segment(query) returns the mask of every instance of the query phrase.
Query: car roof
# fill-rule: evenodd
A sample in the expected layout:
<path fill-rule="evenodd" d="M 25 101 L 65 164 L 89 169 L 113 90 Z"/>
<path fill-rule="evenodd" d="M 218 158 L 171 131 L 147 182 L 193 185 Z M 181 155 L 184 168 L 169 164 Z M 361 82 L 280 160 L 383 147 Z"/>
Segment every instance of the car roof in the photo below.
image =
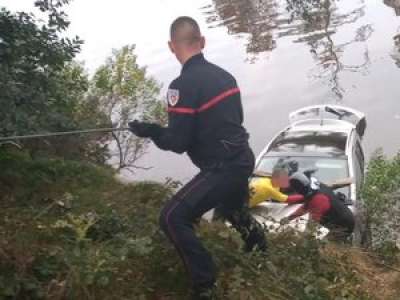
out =
<path fill-rule="evenodd" d="M 337 132 L 343 133 L 349 136 L 352 131 L 355 127 L 354 125 L 348 122 L 340 120 L 334 120 L 328 119 L 324 120 L 314 119 L 310 119 L 308 120 L 303 120 L 296 122 L 292 123 L 291 125 L 286 128 L 286 130 L 295 131 L 316 131 Z"/>
<path fill-rule="evenodd" d="M 351 108 L 338 105 L 328 104 L 323 104 L 321 105 L 315 105 L 307 106 L 292 112 L 289 115 L 289 121 L 291 125 L 295 125 L 297 126 L 301 124 L 303 126 L 307 124 L 312 125 L 317 125 L 324 124 L 324 127 L 332 126 L 334 131 L 341 130 L 347 131 L 354 128 L 362 139 L 367 125 L 366 122 L 365 114 L 361 112 Z"/>
<path fill-rule="evenodd" d="M 365 118 L 364 114 L 345 107 L 326 105 L 317 105 L 303 108 L 291 113 L 289 117 L 290 124 L 275 136 L 270 141 L 258 155 L 257 160 L 265 156 L 285 156 L 289 155 L 298 156 L 313 156 L 336 157 L 347 157 L 352 150 L 350 142 L 354 133 L 359 133 L 358 127 Z M 296 132 L 307 132 L 311 134 L 318 133 L 319 136 L 329 135 L 332 137 L 338 137 L 332 139 L 331 144 L 327 141 L 323 151 L 317 147 L 313 148 L 312 145 L 303 149 L 292 147 L 277 149 L 273 147 L 278 138 L 285 133 L 294 133 Z M 330 116 L 327 117 L 325 111 L 331 112 L 332 109 L 342 114 L 339 118 Z M 350 118 L 344 117 L 348 114 L 356 118 L 355 122 Z M 357 134 L 361 139 L 362 135 Z M 363 130 L 359 131 L 363 135 Z M 328 148 L 333 145 L 332 149 Z M 366 128 L 361 126 L 361 129 Z"/>

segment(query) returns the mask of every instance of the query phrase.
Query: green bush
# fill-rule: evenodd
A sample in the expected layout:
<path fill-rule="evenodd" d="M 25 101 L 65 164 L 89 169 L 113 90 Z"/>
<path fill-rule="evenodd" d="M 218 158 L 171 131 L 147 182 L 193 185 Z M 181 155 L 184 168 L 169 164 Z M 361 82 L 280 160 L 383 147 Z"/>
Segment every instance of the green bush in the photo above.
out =
<path fill-rule="evenodd" d="M 388 260 L 393 261 L 399 258 L 399 250 L 400 237 L 399 233 L 400 223 L 400 153 L 392 158 L 386 158 L 381 151 L 377 151 L 369 163 L 367 175 L 364 186 L 362 195 L 364 200 L 365 208 L 366 220 L 370 234 L 371 247 Z"/>

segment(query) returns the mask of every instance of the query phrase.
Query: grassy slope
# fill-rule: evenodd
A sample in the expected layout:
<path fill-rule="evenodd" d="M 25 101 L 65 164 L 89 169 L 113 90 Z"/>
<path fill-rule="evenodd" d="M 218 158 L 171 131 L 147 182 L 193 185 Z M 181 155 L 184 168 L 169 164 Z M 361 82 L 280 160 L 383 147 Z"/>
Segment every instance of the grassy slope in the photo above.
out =
<path fill-rule="evenodd" d="M 0 155 L 0 299 L 188 299 L 188 281 L 177 256 L 158 229 L 157 223 L 159 207 L 172 191 L 170 187 L 152 183 L 122 184 L 115 180 L 111 170 L 75 162 L 59 160 L 32 160 L 22 153 L 10 153 L 2 151 Z M 218 286 L 218 293 L 221 299 L 397 299 L 396 295 L 400 294 L 400 273 L 378 264 L 379 260 L 361 250 L 321 243 L 306 235 L 299 236 L 289 231 L 269 235 L 271 253 L 266 257 L 259 254 L 244 254 L 240 251 L 241 243 L 239 236 L 220 223 L 211 224 L 203 223 L 200 227 L 200 233 L 215 258 L 220 270 Z"/>

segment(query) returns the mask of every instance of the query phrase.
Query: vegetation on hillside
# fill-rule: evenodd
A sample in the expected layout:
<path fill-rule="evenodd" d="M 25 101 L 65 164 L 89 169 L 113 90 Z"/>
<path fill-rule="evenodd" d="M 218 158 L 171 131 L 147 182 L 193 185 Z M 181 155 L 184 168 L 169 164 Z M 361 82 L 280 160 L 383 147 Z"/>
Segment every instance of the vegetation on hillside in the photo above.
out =
<path fill-rule="evenodd" d="M 189 283 L 179 258 L 157 226 L 159 209 L 180 184 L 171 180 L 164 183 L 142 182 L 124 184 L 115 179 L 116 171 L 106 163 L 113 153 L 108 145 L 113 138 L 108 135 L 90 135 L 18 142 L 19 148 L 0 142 L 0 300 L 19 299 L 79 300 L 100 299 L 188 299 Z M 89 78 L 82 65 L 73 61 L 83 42 L 78 38 L 70 39 L 63 37 L 69 24 L 62 7 L 70 0 L 37 0 L 36 4 L 44 14 L 44 21 L 24 12 L 12 13 L 5 8 L 0 8 L 0 136 L 111 126 L 114 121 L 125 122 L 133 116 L 164 123 L 166 118 L 157 99 L 160 86 L 137 64 L 133 45 L 114 52 L 93 78 Z M 348 245 L 335 245 L 313 238 L 313 232 L 299 233 L 287 229 L 274 233 L 268 233 L 269 249 L 268 254 L 244 253 L 239 235 L 221 222 L 210 224 L 204 220 L 199 223 L 199 233 L 214 257 L 219 268 L 218 295 L 220 299 L 298 299 L 302 300 L 349 299 L 397 299 L 400 292 L 398 233 L 399 221 L 400 155 L 390 160 L 379 153 L 369 164 L 364 193 L 364 211 L 371 244 L 368 249 L 355 248 Z M 123 134 L 114 138 L 119 155 L 118 169 L 136 167 L 136 159 L 145 153 L 147 141 Z"/>
<path fill-rule="evenodd" d="M 0 153 L 0 204 L 0 299 L 187 299 L 189 282 L 177 255 L 158 228 L 158 212 L 163 203 L 171 194 L 178 184 L 172 181 L 161 184 L 146 182 L 123 184 L 115 180 L 113 169 L 85 163 L 60 159 L 32 159 L 28 154 L 2 149 Z M 268 255 L 257 253 L 246 254 L 241 250 L 242 242 L 237 234 L 222 223 L 209 223 L 203 220 L 199 226 L 200 233 L 207 246 L 213 254 L 219 267 L 218 295 L 222 299 L 394 299 L 399 292 L 400 275 L 397 263 L 398 249 L 393 251 L 390 262 L 379 252 L 342 245 L 336 245 L 314 239 L 312 233 L 299 234 L 289 230 L 268 234 L 270 246 Z M 375 159 L 370 165 L 370 174 L 376 174 Z M 368 176 L 367 182 L 374 180 Z"/>

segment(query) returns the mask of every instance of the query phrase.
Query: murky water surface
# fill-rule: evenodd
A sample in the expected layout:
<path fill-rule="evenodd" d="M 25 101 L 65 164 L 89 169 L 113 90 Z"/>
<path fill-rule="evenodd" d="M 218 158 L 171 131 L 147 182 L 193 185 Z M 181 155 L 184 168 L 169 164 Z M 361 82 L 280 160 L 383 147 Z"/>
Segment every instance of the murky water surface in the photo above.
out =
<path fill-rule="evenodd" d="M 251 134 L 251 143 L 255 152 L 259 152 L 275 133 L 286 125 L 288 113 L 305 105 L 324 103 L 334 103 L 352 107 L 366 113 L 368 124 L 367 133 L 364 142 L 365 153 L 369 156 L 377 147 L 383 147 L 387 155 L 394 155 L 400 148 L 400 0 L 384 1 L 327 1 L 322 5 L 312 5 L 314 1 L 234 0 L 214 0 L 212 1 L 190 1 L 200 12 L 200 21 L 203 25 L 204 34 L 208 40 L 207 57 L 212 61 L 226 68 L 236 76 L 241 87 L 246 116 L 245 124 Z M 159 153 L 147 156 L 147 163 L 157 160 L 157 166 L 150 172 L 159 176 L 176 175 L 181 178 L 189 176 L 193 171 L 187 161 Z M 177 72 L 176 66 L 170 67 L 169 62 L 162 68 L 163 60 L 156 63 L 160 74 L 167 84 L 172 69 Z M 174 58 L 165 57 L 166 62 Z"/>
<path fill-rule="evenodd" d="M 118 47 L 130 43 L 136 43 L 140 63 L 148 66 L 149 73 L 164 84 L 164 90 L 179 73 L 181 68 L 167 48 L 168 28 L 172 20 L 179 15 L 189 15 L 197 19 L 207 40 L 205 54 L 209 60 L 225 68 L 235 75 L 241 88 L 245 113 L 245 125 L 251 135 L 251 144 L 256 154 L 260 152 L 265 144 L 280 130 L 288 124 L 288 113 L 305 105 L 324 103 L 335 103 L 352 107 L 366 113 L 368 126 L 364 144 L 365 151 L 368 157 L 377 147 L 383 147 L 388 156 L 395 154 L 400 148 L 400 0 L 348 0 L 334 1 L 300 0 L 149 0 L 140 3 L 118 0 L 112 1 L 97 1 L 94 8 L 94 1 L 75 0 L 68 10 L 72 24 L 71 31 L 81 36 L 86 41 L 81 57 L 92 71 L 102 63 L 112 47 Z M 141 164 L 155 166 L 152 170 L 137 175 L 143 178 L 160 179 L 169 176 L 185 180 L 196 171 L 185 157 L 153 149 Z"/>

